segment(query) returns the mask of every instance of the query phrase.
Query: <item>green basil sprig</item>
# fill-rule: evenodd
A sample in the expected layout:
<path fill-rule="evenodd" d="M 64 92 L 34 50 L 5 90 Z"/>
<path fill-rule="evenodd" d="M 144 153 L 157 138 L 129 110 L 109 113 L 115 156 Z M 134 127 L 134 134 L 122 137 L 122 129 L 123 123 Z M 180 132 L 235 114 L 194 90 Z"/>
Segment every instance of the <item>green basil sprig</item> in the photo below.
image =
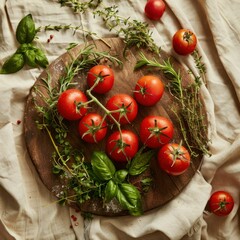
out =
<path fill-rule="evenodd" d="M 17 27 L 16 32 L 16 37 L 17 41 L 21 44 L 17 50 L 10 58 L 6 60 L 2 67 L 0 71 L 0 74 L 7 74 L 14 73 L 22 69 L 25 64 L 29 65 L 29 66 L 34 68 L 38 66 L 45 68 L 48 66 L 48 61 L 46 56 L 43 51 L 39 48 L 33 45 L 32 42 L 34 40 L 36 33 L 35 24 L 34 22 L 31 14 L 28 14 L 28 15 L 23 18 L 22 18 Z"/>
<path fill-rule="evenodd" d="M 96 178 L 101 182 L 106 183 L 104 193 L 104 201 L 107 202 L 111 201 L 115 196 L 118 201 L 122 207 L 124 209 L 128 210 L 130 214 L 134 216 L 138 216 L 142 214 L 142 207 L 141 196 L 137 188 L 131 184 L 126 182 L 126 178 L 128 174 L 128 170 L 122 169 L 117 171 L 113 163 L 104 152 L 95 151 L 92 156 L 91 163 L 93 172 Z"/>

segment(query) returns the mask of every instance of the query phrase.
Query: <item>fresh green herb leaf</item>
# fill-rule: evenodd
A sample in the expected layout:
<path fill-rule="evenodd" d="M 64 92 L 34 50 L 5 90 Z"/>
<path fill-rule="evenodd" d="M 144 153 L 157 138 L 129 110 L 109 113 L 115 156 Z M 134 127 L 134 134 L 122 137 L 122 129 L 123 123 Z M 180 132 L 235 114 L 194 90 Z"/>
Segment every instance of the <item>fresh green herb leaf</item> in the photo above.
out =
<path fill-rule="evenodd" d="M 142 206 L 141 197 L 139 192 L 136 187 L 131 184 L 126 183 L 122 183 L 118 185 L 118 188 L 116 197 L 119 202 L 124 209 L 128 210 L 130 214 L 134 216 L 138 216 L 142 214 Z"/>
<path fill-rule="evenodd" d="M 105 192 L 104 197 L 105 202 L 109 202 L 116 196 L 118 187 L 116 183 L 115 184 L 113 180 L 109 180 L 105 188 Z"/>
<path fill-rule="evenodd" d="M 153 150 L 149 150 L 145 152 L 142 152 L 143 149 L 140 149 L 130 163 L 128 170 L 128 171 L 130 175 L 135 176 L 140 174 L 144 172 L 149 166 L 150 162 L 153 157 L 155 153 L 155 151 Z"/>
<path fill-rule="evenodd" d="M 114 181 L 117 183 L 122 183 L 126 178 L 128 174 L 128 171 L 124 169 L 119 169 L 121 170 L 116 171 L 114 175 Z"/>
<path fill-rule="evenodd" d="M 31 67 L 35 68 L 36 66 L 37 68 L 36 60 L 35 62 L 36 58 L 36 54 L 34 50 L 33 49 L 29 49 L 25 51 L 24 54 L 25 59 L 26 63 L 27 64 Z"/>
<path fill-rule="evenodd" d="M 114 165 L 112 162 L 104 152 L 96 151 L 95 151 L 92 156 L 91 161 L 93 171 L 96 176 L 102 181 L 106 181 L 112 179 L 112 178 L 114 175 L 116 170 Z"/>
<path fill-rule="evenodd" d="M 49 63 L 48 64 L 48 60 L 45 54 L 41 49 L 37 48 L 35 50 L 36 56 L 35 60 L 36 64 L 38 64 L 40 67 L 45 68 L 47 67 Z"/>
<path fill-rule="evenodd" d="M 35 24 L 34 22 L 31 14 L 28 14 L 28 15 L 23 18 L 22 18 L 17 27 L 16 33 L 16 37 L 17 41 L 21 44 L 26 43 L 30 43 L 32 42 L 34 38 L 36 33 L 35 28 Z"/>
<path fill-rule="evenodd" d="M 4 63 L 1 70 L 0 69 L 0 74 L 7 74 L 14 73 L 18 71 L 24 67 L 25 62 L 23 54 L 19 53 L 15 53 Z"/>

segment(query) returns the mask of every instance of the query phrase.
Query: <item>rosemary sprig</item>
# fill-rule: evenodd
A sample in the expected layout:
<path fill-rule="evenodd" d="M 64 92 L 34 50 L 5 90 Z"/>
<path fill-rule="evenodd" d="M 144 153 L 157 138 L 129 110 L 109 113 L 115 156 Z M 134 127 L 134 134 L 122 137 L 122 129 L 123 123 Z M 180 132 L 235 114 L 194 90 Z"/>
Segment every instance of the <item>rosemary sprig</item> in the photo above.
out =
<path fill-rule="evenodd" d="M 174 113 L 178 120 L 179 124 L 184 140 L 188 147 L 192 156 L 196 157 L 198 154 L 195 150 L 199 151 L 204 154 L 209 154 L 207 146 L 208 142 L 207 135 L 207 127 L 205 123 L 205 117 L 202 109 L 202 105 L 199 92 L 201 82 L 196 81 L 185 88 L 182 85 L 182 79 L 180 71 L 176 71 L 173 66 L 169 59 L 161 64 L 154 57 L 152 60 L 148 59 L 143 53 L 140 53 L 140 60 L 138 60 L 135 66 L 135 70 L 136 70 L 144 66 L 153 67 L 160 69 L 169 80 L 168 88 L 170 92 L 174 97 L 180 105 L 180 110 L 179 114 L 175 109 L 171 109 Z"/>

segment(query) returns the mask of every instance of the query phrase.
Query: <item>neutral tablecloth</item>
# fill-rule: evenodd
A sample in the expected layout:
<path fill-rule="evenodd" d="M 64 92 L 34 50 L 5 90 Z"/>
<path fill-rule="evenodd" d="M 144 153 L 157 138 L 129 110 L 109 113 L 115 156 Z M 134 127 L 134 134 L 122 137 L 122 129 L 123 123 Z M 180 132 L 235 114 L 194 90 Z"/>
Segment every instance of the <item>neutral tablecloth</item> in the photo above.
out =
<path fill-rule="evenodd" d="M 105 6 L 116 4 L 119 8 L 119 15 L 125 17 L 141 20 L 148 21 L 155 41 L 165 51 L 173 55 L 185 66 L 194 70 L 194 62 L 191 56 L 180 57 L 172 51 L 171 40 L 173 34 L 180 28 L 188 28 L 194 31 L 199 39 L 197 47 L 207 68 L 207 88 L 203 86 L 201 91 L 206 104 L 209 122 L 209 136 L 211 140 L 209 144 L 212 153 L 212 157 L 204 157 L 202 168 L 195 175 L 187 187 L 173 200 L 161 208 L 148 212 L 139 218 L 130 216 L 113 218 L 94 216 L 93 220 L 83 220 L 81 214 L 70 208 L 59 206 L 53 196 L 42 183 L 31 161 L 26 149 L 23 133 L 23 116 L 25 103 L 29 90 L 42 70 L 25 67 L 17 73 L 8 75 L 0 75 L 0 239 L 35 240 L 71 240 L 75 239 L 102 240 L 126 240 L 135 239 L 148 240 L 167 239 L 176 240 L 180 239 L 207 240 L 235 240 L 240 239 L 239 212 L 240 174 L 240 70 L 239 62 L 240 56 L 240 0 L 166 0 L 167 8 L 160 21 L 152 22 L 144 17 L 143 11 L 146 0 L 133 0 L 111 1 L 103 0 Z M 70 8 L 60 6 L 58 1 L 41 0 L 37 1 L 27 0 L 0 0 L 0 66 L 15 51 L 18 45 L 15 36 L 16 27 L 21 18 L 31 13 L 37 26 L 68 24 L 75 26 L 82 25 L 86 29 L 96 33 L 100 37 L 110 37 L 115 36 L 115 32 L 109 32 L 104 26 L 100 18 L 93 18 L 92 13 L 74 14 Z M 63 53 L 70 42 L 83 43 L 80 32 L 73 35 L 71 31 L 64 32 L 60 31 L 52 33 L 54 36 L 50 43 L 46 43 L 51 33 L 45 32 L 39 34 L 38 44 L 45 48 L 47 56 L 50 62 Z M 235 207 L 228 217 L 219 217 L 206 213 L 204 209 L 211 193 L 219 189 L 229 191 L 235 200 Z M 77 221 L 72 220 L 71 215 L 76 215 Z"/>

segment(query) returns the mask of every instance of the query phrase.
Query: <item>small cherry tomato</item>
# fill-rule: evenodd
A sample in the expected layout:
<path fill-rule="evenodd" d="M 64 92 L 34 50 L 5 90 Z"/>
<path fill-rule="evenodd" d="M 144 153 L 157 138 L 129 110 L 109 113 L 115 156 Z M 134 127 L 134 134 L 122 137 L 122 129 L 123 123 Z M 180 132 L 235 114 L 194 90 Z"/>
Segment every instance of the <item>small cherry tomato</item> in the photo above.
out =
<path fill-rule="evenodd" d="M 138 103 L 145 106 L 152 106 L 156 104 L 161 98 L 164 92 L 164 86 L 162 82 L 159 77 L 152 75 L 148 75 L 141 77 L 137 82 L 137 83 L 135 87 L 134 96 Z"/>
<path fill-rule="evenodd" d="M 158 153 L 158 162 L 161 169 L 168 173 L 172 175 L 179 175 L 185 172 L 188 168 L 190 164 L 190 155 L 187 149 L 180 144 L 174 143 L 167 143 L 169 144 L 165 144 L 162 148 L 161 147 Z"/>
<path fill-rule="evenodd" d="M 106 122 L 102 117 L 102 116 L 96 113 L 88 113 L 80 120 L 78 128 L 79 129 L 79 133 L 82 139 L 87 142 L 90 143 L 97 143 L 101 141 L 106 135 L 107 131 L 107 126 Z"/>
<path fill-rule="evenodd" d="M 145 14 L 149 19 L 154 20 L 159 20 L 162 16 L 166 8 L 166 7 L 165 3 L 161 0 L 148 0 L 145 6 L 145 10 L 144 8 Z"/>
<path fill-rule="evenodd" d="M 64 118 L 68 120 L 78 120 L 83 116 L 86 114 L 87 110 L 85 103 L 87 102 L 87 98 L 85 94 L 81 91 L 77 89 L 69 89 L 65 91 L 59 96 L 59 98 L 57 104 L 57 108 L 60 115 Z"/>
<path fill-rule="evenodd" d="M 172 139 L 174 130 L 172 122 L 168 119 L 164 117 L 160 116 L 146 116 L 142 121 L 140 125 L 140 138 L 143 144 L 150 148 L 158 148 L 169 142 Z"/>
<path fill-rule="evenodd" d="M 138 150 L 139 143 L 137 135 L 131 131 L 127 130 L 122 130 L 121 133 L 117 131 L 111 134 L 107 140 L 106 145 L 106 152 L 112 160 L 116 161 L 117 162 L 126 162 L 130 160 L 134 157 Z"/>
<path fill-rule="evenodd" d="M 96 65 L 90 69 L 87 75 L 87 81 L 88 85 L 90 88 L 94 85 L 96 81 L 99 81 L 99 83 L 94 87 L 92 91 L 96 93 L 102 94 L 106 93 L 112 89 L 114 82 L 114 75 L 113 71 L 110 67 L 103 65 Z"/>
<path fill-rule="evenodd" d="M 180 55 L 187 55 L 191 53 L 195 50 L 197 42 L 197 39 L 195 34 L 191 31 L 187 29 L 179 29 L 174 35 L 172 39 L 172 43 L 174 51 Z"/>
<path fill-rule="evenodd" d="M 225 191 L 215 191 L 211 196 L 208 202 L 209 206 L 211 212 L 218 216 L 227 216 L 232 210 L 234 206 L 234 200 L 230 193 L 229 193 Z"/>
<path fill-rule="evenodd" d="M 116 94 L 108 100 L 106 104 L 106 108 L 111 111 L 115 111 L 114 112 L 110 114 L 121 124 L 126 124 L 130 123 L 136 118 L 138 111 L 138 106 L 136 102 L 130 95 L 126 94 Z M 112 122 L 112 121 L 111 117 L 107 118 Z"/>

